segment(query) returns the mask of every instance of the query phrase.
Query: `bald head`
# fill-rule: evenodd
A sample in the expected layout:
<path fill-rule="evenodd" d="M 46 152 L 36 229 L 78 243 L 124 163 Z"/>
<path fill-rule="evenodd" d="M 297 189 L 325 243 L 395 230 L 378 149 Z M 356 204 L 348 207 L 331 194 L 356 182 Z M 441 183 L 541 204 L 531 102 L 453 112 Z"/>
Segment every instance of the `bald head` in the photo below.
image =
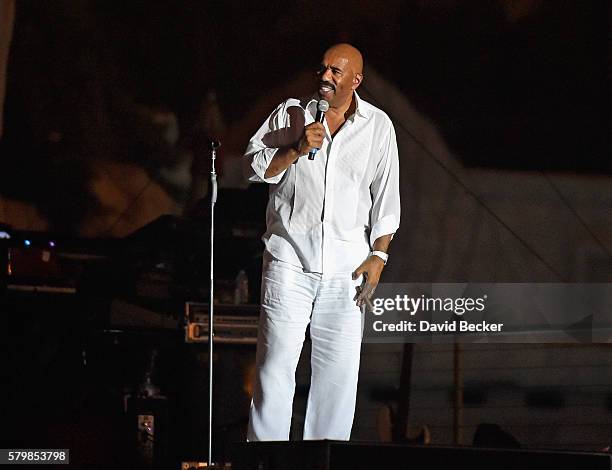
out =
<path fill-rule="evenodd" d="M 331 47 L 325 52 L 324 57 L 332 57 L 345 59 L 347 61 L 347 65 L 352 69 L 353 73 L 357 73 L 362 74 L 363 68 L 363 58 L 361 52 L 353 46 L 347 43 L 340 43 Z"/>
<path fill-rule="evenodd" d="M 349 44 L 345 43 L 340 43 L 329 48 L 324 54 L 319 71 L 319 86 L 318 91 L 320 98 L 327 100 L 332 108 L 345 108 L 351 103 L 354 90 L 359 86 L 363 78 L 362 72 L 363 68 L 363 59 L 361 53 L 356 48 Z"/>

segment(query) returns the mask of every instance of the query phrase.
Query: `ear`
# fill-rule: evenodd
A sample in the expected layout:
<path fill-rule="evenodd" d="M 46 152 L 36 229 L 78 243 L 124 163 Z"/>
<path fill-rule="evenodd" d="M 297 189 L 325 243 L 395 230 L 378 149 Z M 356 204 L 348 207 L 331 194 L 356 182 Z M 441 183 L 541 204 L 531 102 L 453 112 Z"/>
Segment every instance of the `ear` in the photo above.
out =
<path fill-rule="evenodd" d="M 363 74 L 359 73 L 354 74 L 353 83 L 352 89 L 355 90 L 358 88 L 361 83 L 363 79 Z"/>

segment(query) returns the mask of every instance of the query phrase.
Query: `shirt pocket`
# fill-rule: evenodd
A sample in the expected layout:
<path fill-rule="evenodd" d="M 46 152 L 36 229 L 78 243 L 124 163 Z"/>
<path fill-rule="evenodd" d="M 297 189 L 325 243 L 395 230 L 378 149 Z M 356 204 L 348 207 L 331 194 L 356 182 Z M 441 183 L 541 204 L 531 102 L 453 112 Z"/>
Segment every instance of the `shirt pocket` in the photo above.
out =
<path fill-rule="evenodd" d="M 338 154 L 338 160 L 336 164 L 336 168 L 338 173 L 338 181 L 342 184 L 346 184 L 356 188 L 360 185 L 364 177 L 371 152 L 372 152 L 372 133 L 367 129 L 358 129 L 355 124 L 349 128 L 340 145 L 342 150 Z"/>
<path fill-rule="evenodd" d="M 345 230 L 351 229 L 357 225 L 358 210 L 360 203 L 360 197 L 362 197 L 361 187 L 365 184 L 364 180 L 368 163 L 370 148 L 369 144 L 364 145 L 364 141 L 360 139 L 359 142 L 351 141 L 344 144 L 345 146 L 336 163 L 335 192 L 335 211 L 337 225 Z"/>

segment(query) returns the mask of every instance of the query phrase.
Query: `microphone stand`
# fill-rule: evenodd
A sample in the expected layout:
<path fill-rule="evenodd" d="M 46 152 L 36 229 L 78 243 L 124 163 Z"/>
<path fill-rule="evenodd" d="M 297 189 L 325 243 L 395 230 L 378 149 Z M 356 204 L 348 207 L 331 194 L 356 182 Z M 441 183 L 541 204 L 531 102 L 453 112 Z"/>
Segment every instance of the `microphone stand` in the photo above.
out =
<path fill-rule="evenodd" d="M 221 144 L 219 141 L 211 141 L 211 162 L 210 185 L 211 194 L 210 207 L 210 284 L 209 311 L 209 329 L 208 333 L 209 357 L 209 405 L 208 440 L 208 468 L 217 467 L 212 462 L 212 429 L 213 407 L 213 343 L 214 333 L 213 329 L 214 311 L 213 307 L 214 301 L 214 210 L 217 199 L 217 176 L 215 168 L 216 153 Z"/>

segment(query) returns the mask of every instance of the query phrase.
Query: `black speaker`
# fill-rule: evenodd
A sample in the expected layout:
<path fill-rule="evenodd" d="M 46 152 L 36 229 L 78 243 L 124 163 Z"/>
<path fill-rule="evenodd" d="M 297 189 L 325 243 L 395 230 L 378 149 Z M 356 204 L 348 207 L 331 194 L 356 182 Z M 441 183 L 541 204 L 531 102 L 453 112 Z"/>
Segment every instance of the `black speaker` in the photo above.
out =
<path fill-rule="evenodd" d="M 232 470 L 347 470 L 452 468 L 453 470 L 482 468 L 487 467 L 497 470 L 550 468 L 557 470 L 582 468 L 610 470 L 612 462 L 609 454 L 579 452 L 557 451 L 491 449 L 467 447 L 415 446 L 392 444 L 329 441 L 301 441 L 297 442 L 271 442 L 235 443 L 232 449 Z"/>

